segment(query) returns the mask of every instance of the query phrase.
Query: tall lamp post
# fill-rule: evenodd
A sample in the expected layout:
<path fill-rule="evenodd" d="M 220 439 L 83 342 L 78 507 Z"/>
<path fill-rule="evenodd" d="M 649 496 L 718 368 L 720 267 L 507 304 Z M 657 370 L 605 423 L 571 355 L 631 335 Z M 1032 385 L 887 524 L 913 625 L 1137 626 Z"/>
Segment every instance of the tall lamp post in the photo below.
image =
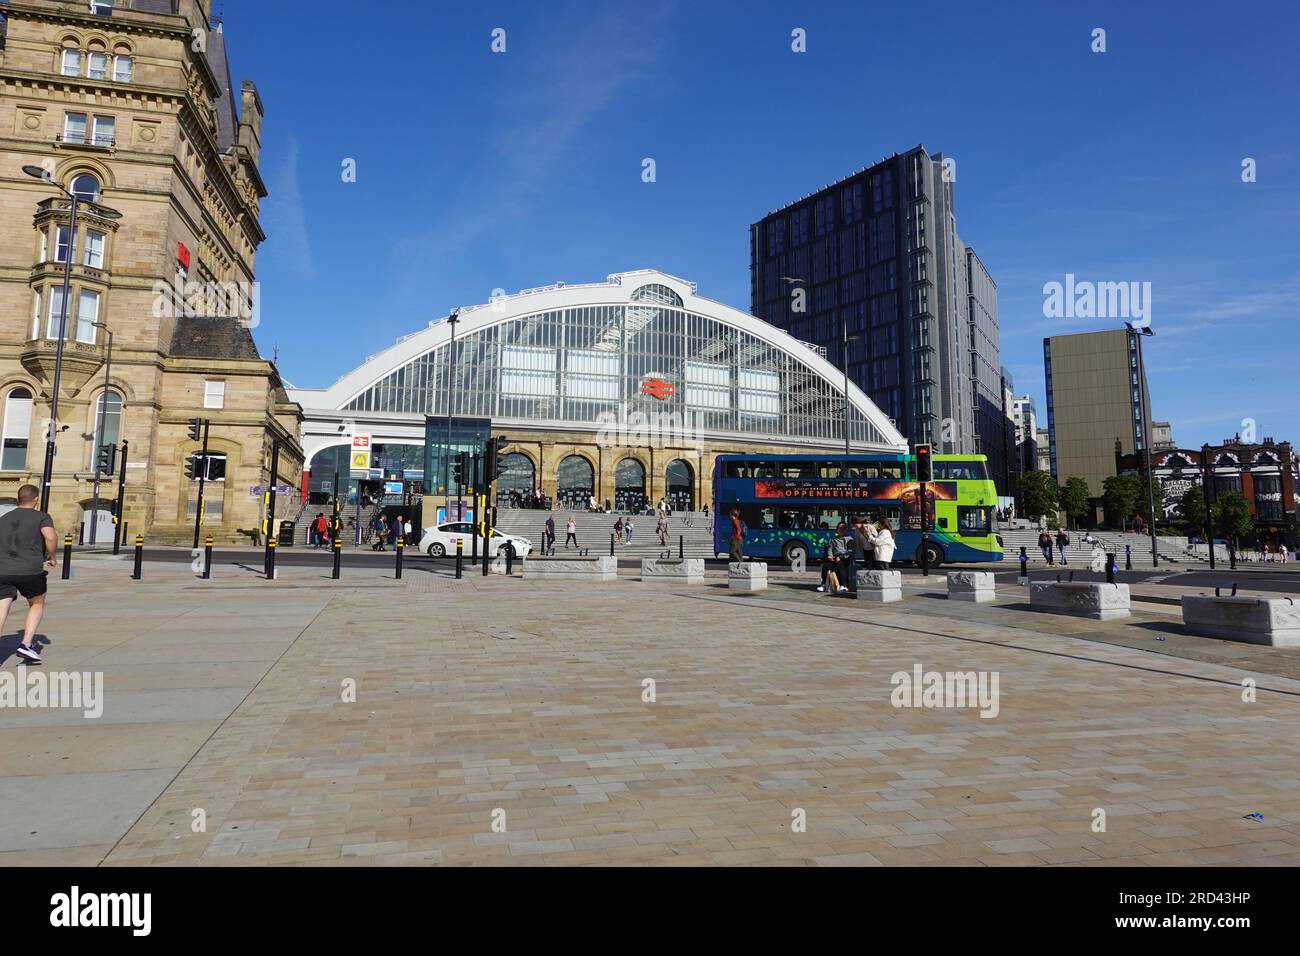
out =
<path fill-rule="evenodd" d="M 456 368 L 455 337 L 456 326 L 459 320 L 459 309 L 453 308 L 449 313 L 448 320 L 450 327 L 450 340 L 448 356 L 447 415 L 447 439 L 444 457 L 445 471 L 445 488 L 448 505 L 446 509 L 447 520 L 450 520 L 451 455 L 452 431 L 452 416 L 454 396 L 453 389 L 453 382 Z M 456 520 L 461 520 L 459 513 Z"/>
<path fill-rule="evenodd" d="M 852 407 L 849 397 L 849 364 L 848 345 L 850 341 L 856 341 L 862 337 L 858 334 L 849 335 L 847 325 L 847 318 L 842 318 L 841 322 L 842 330 L 842 351 L 841 356 L 843 364 L 844 382 L 844 397 L 845 411 L 844 416 L 845 438 L 845 452 L 846 456 L 851 454 L 851 415 Z"/>
<path fill-rule="evenodd" d="M 1151 541 L 1153 568 L 1158 567 L 1159 561 L 1156 528 L 1156 514 L 1154 508 L 1154 496 L 1152 468 L 1150 451 L 1151 433 L 1148 411 L 1148 400 L 1142 344 L 1142 338 L 1156 334 L 1148 325 L 1139 326 L 1132 323 L 1126 323 L 1126 327 L 1136 337 L 1140 412 L 1140 419 L 1143 431 L 1142 437 L 1145 475 L 1150 518 L 1149 529 Z"/>
<path fill-rule="evenodd" d="M 99 502 L 101 486 L 101 449 L 105 442 L 106 433 L 105 428 L 109 394 L 113 338 L 113 332 L 102 322 L 94 322 L 93 327 L 102 328 L 107 337 L 107 351 L 105 365 L 104 389 L 100 399 L 101 406 L 97 431 L 98 440 L 92 450 L 95 471 L 93 491 L 93 512 L 94 518 L 91 523 L 90 536 L 90 543 L 93 547 L 97 540 L 97 527 L 99 519 Z M 110 476 L 112 465 L 111 460 L 109 464 Z"/>
<path fill-rule="evenodd" d="M 70 200 L 69 223 L 69 242 L 64 264 L 64 273 L 58 338 L 56 343 L 55 364 L 51 388 L 50 421 L 46 434 L 46 448 L 42 476 L 40 510 L 48 513 L 55 452 L 55 439 L 57 431 L 59 393 L 64 345 L 66 337 L 68 308 L 71 291 L 71 265 L 77 249 L 77 216 L 81 201 L 79 197 L 53 178 L 46 168 L 35 165 L 25 165 L 22 172 L 55 186 Z M 121 217 L 121 213 L 87 200 L 87 204 L 99 216 L 106 219 L 117 219 Z"/>

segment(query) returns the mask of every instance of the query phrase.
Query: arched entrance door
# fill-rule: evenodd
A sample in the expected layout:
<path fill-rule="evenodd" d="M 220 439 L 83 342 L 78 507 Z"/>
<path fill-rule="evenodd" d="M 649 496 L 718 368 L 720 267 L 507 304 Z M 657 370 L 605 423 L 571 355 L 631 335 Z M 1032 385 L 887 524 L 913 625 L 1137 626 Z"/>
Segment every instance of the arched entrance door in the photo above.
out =
<path fill-rule="evenodd" d="M 535 470 L 532 462 L 526 455 L 519 453 L 508 453 L 501 458 L 502 469 L 497 479 L 497 488 L 498 502 L 507 502 L 516 507 L 520 506 L 527 494 L 535 489 Z"/>
<path fill-rule="evenodd" d="M 645 487 L 645 468 L 639 461 L 633 458 L 626 458 L 617 463 L 615 478 L 615 510 L 620 511 L 640 511 L 644 506 L 646 498 Z"/>
<path fill-rule="evenodd" d="M 669 463 L 666 470 L 667 499 L 673 511 L 695 511 L 694 472 L 690 464 L 683 460 L 678 459 Z"/>
<path fill-rule="evenodd" d="M 590 462 L 579 456 L 573 455 L 567 457 L 560 462 L 557 472 L 557 499 L 561 507 L 577 510 L 585 510 L 590 497 L 594 494 L 594 472 Z"/>

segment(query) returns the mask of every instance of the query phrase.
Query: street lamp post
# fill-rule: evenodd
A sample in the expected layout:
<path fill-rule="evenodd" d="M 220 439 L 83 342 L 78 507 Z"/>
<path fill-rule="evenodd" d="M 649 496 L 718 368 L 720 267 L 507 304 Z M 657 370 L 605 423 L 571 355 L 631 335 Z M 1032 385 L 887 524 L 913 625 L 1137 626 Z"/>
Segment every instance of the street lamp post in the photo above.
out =
<path fill-rule="evenodd" d="M 849 364 L 848 345 L 850 341 L 855 341 L 861 338 L 860 334 L 849 335 L 847 325 L 847 317 L 842 322 L 842 353 L 841 358 L 843 363 L 844 383 L 843 393 L 844 399 L 845 455 L 851 455 L 851 415 L 852 407 L 849 395 Z"/>
<path fill-rule="evenodd" d="M 1156 514 L 1154 508 L 1154 499 L 1153 478 L 1150 453 L 1151 433 L 1148 409 L 1148 399 L 1142 343 L 1142 337 L 1154 336 L 1154 331 L 1148 326 L 1139 326 L 1126 322 L 1127 329 L 1136 337 L 1140 412 L 1143 431 L 1142 438 L 1150 520 L 1149 525 L 1152 552 L 1153 568 L 1158 567 L 1159 561 L 1156 528 Z"/>
<path fill-rule="evenodd" d="M 113 338 L 113 333 L 104 323 L 96 322 L 92 326 L 103 329 L 107 337 L 107 351 L 105 363 L 105 372 L 104 389 L 100 399 L 101 406 L 97 431 L 98 440 L 92 449 L 95 472 L 93 491 L 93 517 L 90 532 L 90 543 L 93 547 L 97 540 L 97 528 L 99 516 L 99 504 L 101 485 L 101 477 L 100 460 L 101 448 L 105 443 L 106 432 L 105 428 L 109 393 Z"/>
<path fill-rule="evenodd" d="M 456 366 L 455 359 L 455 336 L 456 326 L 459 320 L 459 310 L 454 308 L 449 313 L 448 320 L 450 327 L 450 341 L 448 355 L 447 414 L 447 438 L 444 456 L 445 472 L 445 491 L 448 504 L 447 511 L 449 520 L 450 506 L 452 422 L 452 408 L 454 399 L 453 384 Z M 459 513 L 456 520 L 460 520 Z"/>
<path fill-rule="evenodd" d="M 67 328 L 67 319 L 71 287 L 71 266 L 77 247 L 76 233 L 78 212 L 80 203 L 79 197 L 53 178 L 43 166 L 27 165 L 23 167 L 24 173 L 58 187 L 70 201 L 69 222 L 69 241 L 65 258 L 58 338 L 56 342 L 54 371 L 51 385 L 50 420 L 46 433 L 46 448 L 42 477 L 40 511 L 48 513 L 53 469 L 56 449 L 55 442 L 57 431 L 59 391 L 61 380 L 62 361 Z M 120 212 L 92 203 L 88 203 L 102 218 L 113 219 L 121 218 Z"/>

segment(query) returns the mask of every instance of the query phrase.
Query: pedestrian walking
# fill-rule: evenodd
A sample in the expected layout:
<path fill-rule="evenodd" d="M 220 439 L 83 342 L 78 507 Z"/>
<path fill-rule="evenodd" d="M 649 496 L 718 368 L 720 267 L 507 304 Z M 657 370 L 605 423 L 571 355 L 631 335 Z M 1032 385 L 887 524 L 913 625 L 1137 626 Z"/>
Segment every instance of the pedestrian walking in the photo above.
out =
<path fill-rule="evenodd" d="M 616 520 L 614 527 L 615 541 L 621 545 L 623 542 L 623 536 L 624 526 L 622 517 L 620 515 Z"/>
<path fill-rule="evenodd" d="M 1047 530 L 1043 528 L 1040 532 L 1038 540 L 1038 544 L 1046 562 L 1052 567 L 1055 567 L 1053 552 L 1053 544 L 1052 539 Z"/>
<path fill-rule="evenodd" d="M 886 521 L 882 519 L 877 524 L 873 538 L 875 557 L 875 570 L 889 570 L 895 551 L 896 544 L 890 527 Z"/>
<path fill-rule="evenodd" d="M 41 663 L 42 657 L 35 643 L 36 632 L 42 618 L 46 599 L 48 571 L 56 567 L 57 547 L 53 522 L 49 515 L 36 509 L 40 491 L 35 485 L 27 484 L 18 488 L 17 507 L 0 517 L 0 634 L 3 630 L 13 603 L 20 593 L 29 603 L 22 637 L 15 653 L 29 662 Z"/>
<path fill-rule="evenodd" d="M 732 532 L 730 543 L 730 561 L 738 563 L 743 561 L 743 551 L 744 525 L 740 518 L 738 510 L 733 508 L 730 513 Z"/>
<path fill-rule="evenodd" d="M 554 514 L 552 511 L 548 516 L 545 523 L 545 532 L 543 546 L 543 555 L 554 555 L 554 544 L 556 535 L 555 528 Z"/>
<path fill-rule="evenodd" d="M 664 511 L 661 510 L 656 525 L 656 531 L 659 537 L 661 547 L 667 547 L 667 538 L 669 527 L 667 517 Z"/>
<path fill-rule="evenodd" d="M 575 549 L 579 547 L 576 536 L 576 521 L 570 513 L 566 523 L 566 541 L 565 546 L 567 551 L 571 541 Z"/>
<path fill-rule="evenodd" d="M 325 543 L 328 531 L 328 527 L 329 523 L 323 513 L 318 513 L 314 523 L 314 528 L 316 536 L 316 547 L 319 548 Z"/>
<path fill-rule="evenodd" d="M 634 524 L 631 515 L 629 515 L 625 522 L 623 531 L 624 535 L 624 544 L 629 546 L 632 542 L 632 536 Z"/>
<path fill-rule="evenodd" d="M 1286 563 L 1288 559 L 1288 549 L 1284 542 L 1279 547 L 1278 551 L 1279 561 L 1281 563 Z"/>
<path fill-rule="evenodd" d="M 377 517 L 374 527 L 375 537 L 375 542 L 372 546 L 372 551 L 377 551 L 382 552 L 386 550 L 385 546 L 388 534 L 388 528 L 386 518 L 381 512 Z"/>
<path fill-rule="evenodd" d="M 1069 536 L 1064 528 L 1059 528 L 1056 537 L 1056 545 L 1059 551 L 1062 565 L 1068 565 L 1068 560 L 1066 550 L 1070 543 Z"/>

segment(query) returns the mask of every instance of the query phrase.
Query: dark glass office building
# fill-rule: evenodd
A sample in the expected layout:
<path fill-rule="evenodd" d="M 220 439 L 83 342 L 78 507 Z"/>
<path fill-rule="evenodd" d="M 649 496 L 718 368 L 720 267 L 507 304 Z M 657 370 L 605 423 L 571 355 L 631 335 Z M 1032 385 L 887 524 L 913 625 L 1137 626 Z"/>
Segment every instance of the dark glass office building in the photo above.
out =
<path fill-rule="evenodd" d="M 886 159 L 778 209 L 751 226 L 751 312 L 757 317 L 827 350 L 828 360 L 848 374 L 910 441 L 931 441 L 938 451 L 988 454 L 994 478 L 1004 483 L 1006 470 L 1000 370 L 996 285 L 978 257 L 957 236 L 953 205 L 954 165 L 920 146 Z"/>

